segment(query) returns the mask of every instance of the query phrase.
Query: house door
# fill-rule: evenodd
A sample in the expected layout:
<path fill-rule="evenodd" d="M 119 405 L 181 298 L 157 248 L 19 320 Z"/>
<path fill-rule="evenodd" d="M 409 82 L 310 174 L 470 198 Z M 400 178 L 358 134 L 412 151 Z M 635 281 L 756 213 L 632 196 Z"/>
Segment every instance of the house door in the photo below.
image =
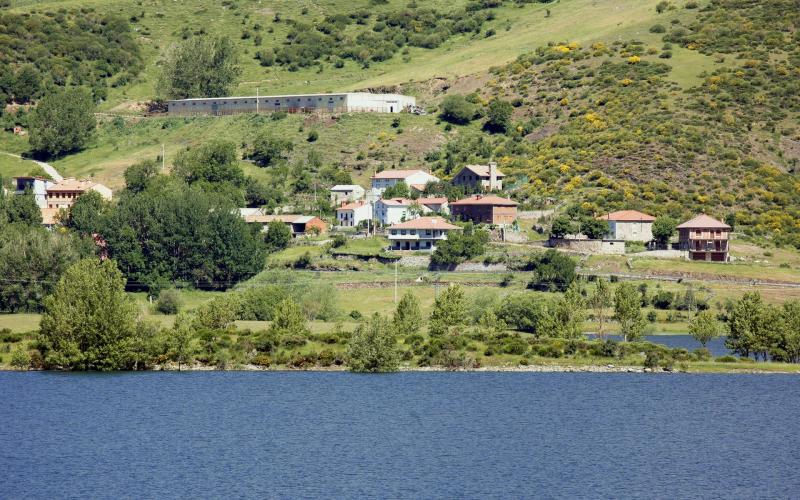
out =
<path fill-rule="evenodd" d="M 409 250 L 410 248 L 410 242 L 405 242 L 404 244 L 404 248 L 405 250 Z"/>
<path fill-rule="evenodd" d="M 390 113 L 391 113 L 395 112 L 393 111 L 394 107 L 392 106 L 390 106 Z"/>

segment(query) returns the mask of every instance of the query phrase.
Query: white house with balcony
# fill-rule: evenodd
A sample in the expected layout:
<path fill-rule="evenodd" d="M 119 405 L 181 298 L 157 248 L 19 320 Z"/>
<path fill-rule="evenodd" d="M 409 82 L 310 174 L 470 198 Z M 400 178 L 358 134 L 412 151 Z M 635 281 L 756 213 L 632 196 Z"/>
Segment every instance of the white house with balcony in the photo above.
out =
<path fill-rule="evenodd" d="M 337 217 L 337 225 L 344 227 L 357 227 L 361 222 L 369 220 L 372 218 L 373 210 L 372 203 L 362 200 L 347 203 L 343 203 L 336 211 Z"/>
<path fill-rule="evenodd" d="M 412 220 L 392 225 L 388 229 L 388 238 L 390 242 L 392 250 L 419 250 L 434 251 L 439 241 L 446 240 L 449 232 L 455 230 L 460 230 L 461 228 L 451 224 L 441 217 L 421 217 Z"/>

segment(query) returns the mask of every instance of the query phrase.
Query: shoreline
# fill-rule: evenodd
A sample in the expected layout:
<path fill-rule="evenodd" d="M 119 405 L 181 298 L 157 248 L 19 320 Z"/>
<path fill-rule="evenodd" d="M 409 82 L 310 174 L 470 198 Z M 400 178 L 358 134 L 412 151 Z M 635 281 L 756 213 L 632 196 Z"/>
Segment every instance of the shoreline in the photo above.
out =
<path fill-rule="evenodd" d="M 534 365 L 500 366 L 489 366 L 473 368 L 419 367 L 402 366 L 395 372 L 386 373 L 439 372 L 509 373 L 610 373 L 661 374 L 764 374 L 800 375 L 800 371 L 749 369 L 719 369 L 689 370 L 683 371 L 679 369 L 666 370 L 661 368 L 655 369 L 640 366 L 607 364 L 607 365 Z M 306 369 L 296 369 L 280 367 L 266 367 L 250 364 L 226 368 L 200 364 L 183 367 L 179 370 L 177 365 L 159 365 L 147 370 L 140 370 L 141 373 L 150 372 L 270 372 L 279 373 L 302 372 L 337 373 L 352 373 L 346 366 L 315 367 Z M 70 373 L 70 371 L 58 370 L 17 370 L 5 367 L 0 367 L 0 372 L 37 372 Z M 129 370 L 107 372 L 110 373 L 137 373 Z M 74 373 L 90 373 L 77 371 Z"/>

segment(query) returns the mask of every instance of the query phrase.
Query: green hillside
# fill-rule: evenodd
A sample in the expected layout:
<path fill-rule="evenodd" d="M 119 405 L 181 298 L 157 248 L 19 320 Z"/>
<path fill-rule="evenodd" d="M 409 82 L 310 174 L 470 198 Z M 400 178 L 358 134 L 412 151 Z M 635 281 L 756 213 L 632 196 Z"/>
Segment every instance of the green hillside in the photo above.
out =
<path fill-rule="evenodd" d="M 295 143 L 288 163 L 305 161 L 309 154 L 320 154 L 324 164 L 347 170 L 358 182 L 378 168 L 429 166 L 445 177 L 465 162 L 497 159 L 510 176 L 513 195 L 528 209 L 568 203 L 587 213 L 625 207 L 682 217 L 701 210 L 735 222 L 745 234 L 800 246 L 800 190 L 794 175 L 800 156 L 799 112 L 800 39 L 796 3 L 791 0 L 720 0 L 693 2 L 563 0 L 549 3 L 491 0 L 463 2 L 339 1 L 305 2 L 242 0 L 176 2 L 157 0 L 132 2 L 91 0 L 9 1 L 12 13 L 45 16 L 82 9 L 94 16 L 112 13 L 128 20 L 141 53 L 142 69 L 115 86 L 117 76 L 111 77 L 106 100 L 99 104 L 99 131 L 86 149 L 51 162 L 67 175 L 93 176 L 115 188 L 123 186 L 123 169 L 139 160 L 158 156 L 165 147 L 167 165 L 180 149 L 219 138 L 233 141 L 242 152 L 257 134 L 266 131 Z M 242 69 L 234 94 L 277 93 L 391 88 L 415 95 L 432 113 L 426 116 L 347 115 L 332 117 L 290 116 L 277 120 L 247 116 L 181 119 L 143 117 L 141 103 L 154 99 L 160 61 L 176 42 L 200 35 L 229 36 L 239 49 Z M 446 125 L 436 115 L 444 95 L 466 95 L 476 118 L 466 125 Z M 505 133 L 490 133 L 482 128 L 495 98 L 514 104 L 511 125 Z M 24 152 L 24 140 L 3 133 L 0 150 Z M 248 175 L 270 177 L 268 171 L 243 162 Z M 5 162 L 6 175 L 28 167 L 24 162 Z M 318 134 L 317 141 L 308 141 L 311 130 Z"/>

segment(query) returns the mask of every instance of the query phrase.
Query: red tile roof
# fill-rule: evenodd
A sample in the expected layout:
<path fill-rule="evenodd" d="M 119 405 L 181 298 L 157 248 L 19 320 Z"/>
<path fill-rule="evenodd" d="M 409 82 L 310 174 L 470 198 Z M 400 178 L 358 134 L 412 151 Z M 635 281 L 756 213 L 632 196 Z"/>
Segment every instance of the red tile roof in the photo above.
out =
<path fill-rule="evenodd" d="M 441 217 L 422 217 L 397 224 L 395 224 L 389 227 L 389 229 L 431 229 L 456 230 L 461 229 L 460 227 L 449 223 Z"/>
<path fill-rule="evenodd" d="M 405 206 L 413 204 L 413 200 L 402 198 L 392 198 L 390 199 L 384 199 L 380 200 L 384 205 L 391 206 Z"/>
<path fill-rule="evenodd" d="M 678 229 L 726 229 L 731 230 L 730 226 L 705 214 L 701 214 L 677 226 Z"/>
<path fill-rule="evenodd" d="M 368 202 L 362 200 L 360 201 L 351 202 L 338 207 L 337 206 L 337 210 L 353 210 L 361 207 L 366 205 L 367 203 Z"/>
<path fill-rule="evenodd" d="M 482 205 L 505 206 L 516 206 L 519 204 L 512 200 L 493 195 L 476 195 L 471 197 L 463 199 L 450 203 L 451 206 L 464 205 Z"/>
<path fill-rule="evenodd" d="M 616 211 L 600 217 L 597 219 L 620 222 L 653 222 L 656 217 L 634 210 L 624 210 L 620 211 Z"/>
<path fill-rule="evenodd" d="M 445 197 L 433 197 L 429 198 L 419 198 L 416 200 L 419 204 L 424 205 L 434 204 L 439 205 L 447 203 L 448 199 Z"/>
<path fill-rule="evenodd" d="M 385 170 L 381 172 L 375 174 L 371 179 L 404 179 L 415 174 L 420 173 L 428 173 L 424 171 L 419 169 L 415 170 Z"/>
<path fill-rule="evenodd" d="M 48 192 L 58 192 L 62 191 L 71 192 L 75 191 L 82 192 L 89 190 L 97 184 L 88 180 L 78 180 L 73 178 L 69 178 L 58 182 L 46 188 Z"/>

